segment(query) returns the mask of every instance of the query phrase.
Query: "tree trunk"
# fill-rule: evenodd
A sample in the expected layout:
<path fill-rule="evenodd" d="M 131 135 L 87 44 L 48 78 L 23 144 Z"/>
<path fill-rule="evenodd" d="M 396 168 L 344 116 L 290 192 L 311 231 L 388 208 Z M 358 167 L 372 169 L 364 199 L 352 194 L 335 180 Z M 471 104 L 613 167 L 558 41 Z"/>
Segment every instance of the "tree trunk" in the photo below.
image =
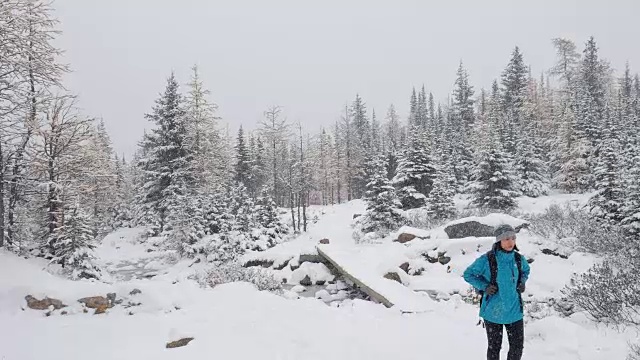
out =
<path fill-rule="evenodd" d="M 48 178 L 49 182 L 48 201 L 48 209 L 49 217 L 48 215 L 49 223 L 48 227 L 49 231 L 49 234 L 52 234 L 56 228 L 57 222 L 57 209 L 56 192 L 55 175 L 54 160 L 50 158 L 48 162 Z"/>
<path fill-rule="evenodd" d="M 297 207 L 298 225 L 298 231 L 300 231 L 300 227 L 301 211 L 301 206 L 302 198 L 301 193 L 298 193 L 297 198 Z"/>
<path fill-rule="evenodd" d="M 294 205 L 293 194 L 291 191 L 290 196 L 290 207 L 292 219 L 292 225 L 295 233 L 296 229 L 296 223 L 294 209 Z"/>
<path fill-rule="evenodd" d="M 302 206 L 303 216 L 303 231 L 306 232 L 307 230 L 307 222 L 306 209 L 306 205 L 307 205 L 309 201 L 308 196 L 306 196 L 305 195 Z M 308 195 L 308 193 L 306 194 Z"/>
<path fill-rule="evenodd" d="M 276 141 L 274 138 L 272 146 L 273 154 L 273 160 L 272 169 L 273 183 L 274 199 L 279 199 L 277 188 L 277 164 L 276 159 L 277 155 L 276 146 Z M 282 199 L 280 199 L 280 204 L 282 204 Z M 274 125 L 275 127 L 275 122 Z"/>
<path fill-rule="evenodd" d="M 4 212 L 5 212 L 4 205 L 5 190 L 4 187 L 4 178 L 5 172 L 3 147 L 2 146 L 2 141 L 0 141 L 0 247 L 4 246 L 5 231 Z"/>
<path fill-rule="evenodd" d="M 21 195 L 19 189 L 21 178 L 21 174 L 23 166 L 23 158 L 26 148 L 31 137 L 32 129 L 29 127 L 20 146 L 16 151 L 12 168 L 11 180 L 9 184 L 9 201 L 7 211 L 8 222 L 7 231 L 7 242 L 11 244 L 14 242 L 15 230 L 15 212 Z M 35 120 L 35 111 L 31 113 Z"/>

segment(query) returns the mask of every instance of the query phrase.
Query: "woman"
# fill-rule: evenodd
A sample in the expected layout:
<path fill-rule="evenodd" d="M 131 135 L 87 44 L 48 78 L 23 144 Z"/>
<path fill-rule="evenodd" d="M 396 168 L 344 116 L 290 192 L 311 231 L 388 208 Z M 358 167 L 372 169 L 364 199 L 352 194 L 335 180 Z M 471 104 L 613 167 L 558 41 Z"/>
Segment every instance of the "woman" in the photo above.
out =
<path fill-rule="evenodd" d="M 517 252 L 516 241 L 516 231 L 509 225 L 501 225 L 494 230 L 496 240 L 492 250 L 476 259 L 464 272 L 464 279 L 483 294 L 480 309 L 480 317 L 484 319 L 488 342 L 487 360 L 499 360 L 503 334 L 503 327 L 506 328 L 509 344 L 508 360 L 521 360 L 524 342 L 523 306 L 521 295 L 525 290 L 525 284 L 529 276 L 530 268 L 525 258 Z"/>

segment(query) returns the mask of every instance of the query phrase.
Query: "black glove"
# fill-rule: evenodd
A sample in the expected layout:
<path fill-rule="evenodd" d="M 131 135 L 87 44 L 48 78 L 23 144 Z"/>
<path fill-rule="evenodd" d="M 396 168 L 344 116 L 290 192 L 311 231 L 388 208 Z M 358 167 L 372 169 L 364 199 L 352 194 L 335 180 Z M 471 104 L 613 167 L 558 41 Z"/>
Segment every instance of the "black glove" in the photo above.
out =
<path fill-rule="evenodd" d="M 525 285 L 524 283 L 520 283 L 517 287 L 517 290 L 519 293 L 523 293 L 525 290 Z"/>
<path fill-rule="evenodd" d="M 488 295 L 493 295 L 497 293 L 498 289 L 499 288 L 495 285 L 492 284 L 488 285 L 484 292 Z"/>

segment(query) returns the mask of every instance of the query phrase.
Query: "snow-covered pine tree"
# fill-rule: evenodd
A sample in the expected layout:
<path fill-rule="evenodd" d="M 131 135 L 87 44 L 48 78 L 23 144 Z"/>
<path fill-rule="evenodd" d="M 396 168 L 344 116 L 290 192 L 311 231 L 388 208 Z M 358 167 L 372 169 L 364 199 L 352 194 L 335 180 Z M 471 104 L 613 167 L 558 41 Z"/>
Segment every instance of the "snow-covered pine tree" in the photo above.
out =
<path fill-rule="evenodd" d="M 411 143 L 401 156 L 397 167 L 396 174 L 392 180 L 392 183 L 397 190 L 397 193 L 404 209 L 418 208 L 426 205 L 427 197 L 431 191 L 435 174 L 435 169 L 434 162 L 429 153 L 429 149 L 426 145 L 420 128 L 413 128 L 411 136 Z M 372 171 L 377 171 L 373 167 Z"/>
<path fill-rule="evenodd" d="M 157 99 L 151 113 L 145 116 L 158 126 L 144 137 L 141 145 L 146 156 L 138 161 L 138 165 L 143 172 L 143 181 L 139 199 L 144 208 L 144 212 L 153 217 L 157 233 L 164 231 L 169 217 L 176 211 L 175 207 L 195 188 L 195 179 L 193 165 L 193 154 L 188 144 L 188 127 L 185 115 L 184 102 L 180 93 L 178 84 L 173 73 L 168 77 L 165 92 Z"/>
<path fill-rule="evenodd" d="M 371 137 L 371 148 L 369 152 L 372 154 L 376 154 L 382 152 L 381 131 L 380 124 L 377 119 L 375 109 L 372 110 L 371 126 L 370 131 L 371 129 L 370 139 Z"/>
<path fill-rule="evenodd" d="M 453 95 L 450 118 L 449 136 L 454 154 L 452 155 L 456 158 L 455 174 L 457 181 L 460 187 L 464 187 L 469 180 L 473 163 L 473 156 L 471 142 L 471 131 L 475 122 L 474 103 L 473 97 L 474 93 L 473 87 L 469 83 L 468 74 L 461 61 L 458 68 Z"/>
<path fill-rule="evenodd" d="M 118 179 L 116 166 L 118 162 L 114 157 L 110 139 L 102 119 L 91 129 L 90 137 L 81 150 L 81 156 L 86 159 L 85 166 L 79 167 L 77 177 L 84 179 L 84 183 L 80 188 L 80 200 L 84 208 L 91 209 L 91 215 L 94 226 L 94 236 L 104 235 L 112 229 L 112 214 L 118 203 L 118 197 L 113 195 L 119 193 L 116 187 Z"/>
<path fill-rule="evenodd" d="M 66 269 L 70 270 L 71 278 L 75 280 L 83 278 L 88 279 L 99 279 L 101 275 L 101 270 L 95 263 L 95 257 L 93 254 L 95 237 L 93 234 L 92 220 L 77 206 L 65 212 L 65 216 L 64 225 L 56 228 L 52 235 L 56 238 L 53 242 L 53 254 L 52 263 L 59 263 Z"/>
<path fill-rule="evenodd" d="M 395 190 L 386 176 L 386 166 L 384 157 L 378 156 L 373 159 L 368 166 L 371 170 L 371 176 L 367 185 L 367 189 L 365 197 L 366 205 L 366 212 L 359 218 L 358 222 L 363 233 L 375 232 L 383 236 L 391 230 L 399 227 L 404 224 L 405 219 L 399 208 L 401 205 L 395 194 Z"/>
<path fill-rule="evenodd" d="M 323 205 L 333 204 L 333 196 L 332 192 L 333 184 L 333 180 L 331 168 L 333 155 L 333 151 L 331 137 L 328 133 L 325 128 L 322 128 L 319 141 L 319 156 L 317 160 L 319 164 L 318 173 L 318 178 L 320 182 L 320 188 Z"/>
<path fill-rule="evenodd" d="M 422 131 L 426 131 L 429 130 L 428 122 L 429 124 L 428 110 L 427 97 L 426 93 L 425 86 L 423 85 L 420 92 L 418 96 L 416 111 L 416 119 Z"/>
<path fill-rule="evenodd" d="M 511 172 L 511 167 L 499 141 L 499 136 L 495 128 L 491 128 L 485 144 L 478 155 L 476 167 L 469 188 L 472 198 L 471 203 L 482 208 L 497 210 L 509 210 L 517 206 L 515 199 L 517 192 L 513 190 L 517 187 L 517 179 Z"/>
<path fill-rule="evenodd" d="M 623 76 L 619 79 L 620 87 L 617 93 L 616 99 L 615 116 L 617 120 L 617 126 L 620 130 L 621 164 L 627 173 L 632 169 L 636 151 L 638 150 L 638 145 L 635 140 L 638 129 L 634 105 L 633 77 L 632 79 L 629 63 L 627 62 Z"/>
<path fill-rule="evenodd" d="M 361 154 L 358 143 L 358 136 L 351 112 L 349 110 L 348 106 L 345 106 L 344 112 L 338 130 L 335 135 L 337 144 L 342 155 L 342 159 L 340 168 L 344 173 L 347 197 L 347 201 L 357 198 L 357 179 L 361 171 L 363 171 L 361 160 L 360 158 Z"/>
<path fill-rule="evenodd" d="M 594 38 L 592 36 L 587 42 L 583 54 L 584 54 L 580 69 L 580 80 L 578 94 L 578 102 L 577 123 L 580 128 L 594 149 L 601 138 L 603 124 L 605 120 L 606 88 L 607 87 L 606 80 L 605 68 L 598 56 L 598 48 Z M 596 159 L 591 159 L 593 163 Z"/>
<path fill-rule="evenodd" d="M 518 139 L 517 135 L 523 122 L 522 108 L 524 104 L 527 89 L 528 79 L 528 69 L 524 62 L 520 49 L 516 46 L 512 53 L 510 60 L 502 75 L 502 107 L 504 124 L 503 129 L 505 138 L 503 138 L 504 148 L 511 158 L 515 158 L 518 143 Z"/>
<path fill-rule="evenodd" d="M 232 228 L 233 229 L 241 232 L 248 233 L 254 228 L 255 224 L 254 201 L 248 196 L 248 192 L 245 186 L 240 183 L 238 183 L 230 189 L 231 191 L 229 195 L 231 202 L 228 210 L 234 217 L 234 222 Z"/>
<path fill-rule="evenodd" d="M 250 178 L 250 161 L 249 152 L 247 147 L 243 129 L 241 125 L 238 132 L 237 141 L 235 147 L 236 154 L 235 171 L 234 178 L 235 182 L 242 184 L 247 188 L 251 185 Z M 249 189 L 250 194 L 252 189 Z"/>
<path fill-rule="evenodd" d="M 266 241 L 264 242 L 262 250 L 266 250 L 266 248 L 272 247 L 281 242 L 289 231 L 288 227 L 279 217 L 276 205 L 272 198 L 269 196 L 268 192 L 263 190 L 260 196 L 257 198 L 254 210 L 256 223 L 259 227 L 260 235 L 266 236 Z"/>
<path fill-rule="evenodd" d="M 453 201 L 453 198 L 456 193 L 456 180 L 448 159 L 444 151 L 440 150 L 438 153 L 438 162 L 432 190 L 429 195 L 427 203 L 427 208 L 430 216 L 436 219 L 448 219 L 454 216 L 456 212 L 455 205 Z"/>
<path fill-rule="evenodd" d="M 193 194 L 188 196 L 183 197 L 182 201 L 174 206 L 174 211 L 170 216 L 171 231 L 167 239 L 171 246 L 177 249 L 179 254 L 183 256 L 193 257 L 197 254 L 203 252 L 203 245 L 198 242 L 206 235 L 207 222 L 205 216 L 205 206 L 206 196 L 199 194 Z"/>
<path fill-rule="evenodd" d="M 614 124 L 609 110 L 605 105 L 605 123 L 600 127 L 599 133 L 603 135 L 603 139 L 600 142 L 597 151 L 598 155 L 598 162 L 594 170 L 595 174 L 595 186 L 596 192 L 589 200 L 589 205 L 592 212 L 598 217 L 612 224 L 618 224 L 623 220 L 624 216 L 623 212 L 624 194 L 623 185 L 621 177 L 621 168 L 619 131 Z"/>
<path fill-rule="evenodd" d="M 391 104 L 387 112 L 384 128 L 383 144 L 384 152 L 387 156 L 388 178 L 392 179 L 397 170 L 398 163 L 398 159 L 402 145 L 401 134 L 404 130 L 400 123 L 398 115 L 393 104 Z"/>
<path fill-rule="evenodd" d="M 637 151 L 632 162 L 630 162 L 631 168 L 624 180 L 625 189 L 624 196 L 625 200 L 622 209 L 623 218 L 621 224 L 627 233 L 637 238 L 640 234 L 640 154 Z"/>
<path fill-rule="evenodd" d="M 367 116 L 367 111 L 365 101 L 356 93 L 356 97 L 351 106 L 350 111 L 352 122 L 354 128 L 355 140 L 353 148 L 353 157 L 354 163 L 350 166 L 354 166 L 352 188 L 354 198 L 362 198 L 366 187 L 367 181 L 365 170 L 367 160 L 371 158 L 371 125 Z"/>
<path fill-rule="evenodd" d="M 408 122 L 408 127 L 411 128 L 419 128 L 420 126 L 420 122 L 418 118 L 418 96 L 414 87 L 412 90 L 412 93 L 410 97 L 410 104 Z"/>
<path fill-rule="evenodd" d="M 265 158 L 265 149 L 261 137 L 250 136 L 249 166 L 248 183 L 247 188 L 251 196 L 255 198 L 259 195 L 260 189 L 264 186 L 265 182 L 266 167 Z"/>
<path fill-rule="evenodd" d="M 518 179 L 518 191 L 524 195 L 532 197 L 537 197 L 545 195 L 549 192 L 549 182 L 547 176 L 547 168 L 545 163 L 542 158 L 542 149 L 539 130 L 541 121 L 539 111 L 540 107 L 535 80 L 530 78 L 526 96 L 523 106 L 523 124 L 518 135 L 519 139 L 515 157 L 514 169 Z"/>

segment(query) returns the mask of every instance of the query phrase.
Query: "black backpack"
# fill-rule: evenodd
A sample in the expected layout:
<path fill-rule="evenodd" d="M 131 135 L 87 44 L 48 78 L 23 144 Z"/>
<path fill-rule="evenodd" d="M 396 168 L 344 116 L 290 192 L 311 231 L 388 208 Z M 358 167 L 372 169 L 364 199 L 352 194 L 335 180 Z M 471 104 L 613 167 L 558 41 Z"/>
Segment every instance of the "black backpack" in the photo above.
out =
<path fill-rule="evenodd" d="M 489 263 L 490 271 L 490 280 L 489 284 L 497 286 L 497 274 L 498 268 L 496 257 L 497 245 L 499 244 L 496 243 L 491 250 L 486 253 L 487 258 Z M 521 284 L 522 276 L 522 257 L 520 253 L 516 251 L 515 254 L 515 259 L 518 270 L 518 278 L 517 285 Z M 480 290 L 478 292 L 480 295 L 480 307 L 482 306 L 482 302 L 484 297 L 484 291 Z M 521 312 L 523 309 L 523 304 L 522 297 L 520 292 L 518 292 L 520 302 Z"/>

